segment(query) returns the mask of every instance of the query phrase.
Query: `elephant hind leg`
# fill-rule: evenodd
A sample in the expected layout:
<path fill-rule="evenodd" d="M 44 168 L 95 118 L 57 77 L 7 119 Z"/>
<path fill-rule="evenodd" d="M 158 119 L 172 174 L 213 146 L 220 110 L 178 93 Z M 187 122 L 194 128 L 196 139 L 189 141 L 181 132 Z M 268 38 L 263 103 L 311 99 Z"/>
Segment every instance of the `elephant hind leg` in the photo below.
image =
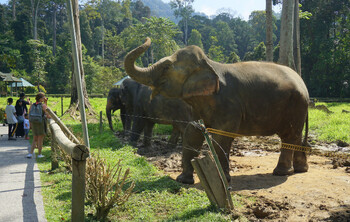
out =
<path fill-rule="evenodd" d="M 173 129 L 169 140 L 168 141 L 166 148 L 169 149 L 173 149 L 177 146 L 178 138 L 180 137 L 180 133 L 181 134 L 179 129 L 174 125 L 173 124 Z"/>
<path fill-rule="evenodd" d="M 282 176 L 286 175 L 290 175 L 294 173 L 294 157 L 295 153 L 293 150 L 281 148 L 281 153 L 276 167 L 273 172 L 274 175 Z M 302 139 L 302 134 L 300 133 L 289 132 L 289 133 L 280 136 L 282 143 L 298 145 L 301 145 Z"/>
<path fill-rule="evenodd" d="M 150 147 L 151 145 L 152 134 L 154 125 L 155 125 L 155 123 L 150 121 L 145 121 L 144 134 L 144 146 L 146 147 Z"/>
<path fill-rule="evenodd" d="M 307 157 L 305 152 L 298 151 L 294 151 L 294 155 L 293 162 L 294 172 L 297 173 L 307 172 L 309 168 L 307 161 Z"/>
<path fill-rule="evenodd" d="M 308 166 L 306 153 L 305 152 L 289 150 L 290 149 L 283 149 L 282 147 L 281 152 L 277 166 L 274 170 L 273 174 L 276 175 L 289 175 L 295 173 L 307 172 L 309 167 Z M 292 133 L 286 137 L 281 137 L 282 143 L 292 144 L 297 145 L 301 145 L 302 143 L 302 133 L 292 134 Z"/>

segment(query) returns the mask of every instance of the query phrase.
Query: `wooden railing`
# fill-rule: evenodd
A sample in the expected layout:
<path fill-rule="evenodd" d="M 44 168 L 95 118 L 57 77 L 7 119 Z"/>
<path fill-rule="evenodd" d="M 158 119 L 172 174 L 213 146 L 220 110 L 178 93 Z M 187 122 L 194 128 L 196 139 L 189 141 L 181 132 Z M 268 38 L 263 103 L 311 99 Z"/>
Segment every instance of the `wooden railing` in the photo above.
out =
<path fill-rule="evenodd" d="M 71 217 L 72 221 L 84 221 L 85 217 L 84 209 L 85 195 L 85 178 L 86 160 L 90 154 L 88 147 L 80 143 L 78 139 L 76 138 L 56 115 L 51 109 L 47 108 L 47 111 L 51 118 L 48 119 L 49 126 L 51 134 L 51 138 L 52 164 L 52 171 L 58 167 L 57 152 L 59 147 L 72 158 L 72 208 Z"/>

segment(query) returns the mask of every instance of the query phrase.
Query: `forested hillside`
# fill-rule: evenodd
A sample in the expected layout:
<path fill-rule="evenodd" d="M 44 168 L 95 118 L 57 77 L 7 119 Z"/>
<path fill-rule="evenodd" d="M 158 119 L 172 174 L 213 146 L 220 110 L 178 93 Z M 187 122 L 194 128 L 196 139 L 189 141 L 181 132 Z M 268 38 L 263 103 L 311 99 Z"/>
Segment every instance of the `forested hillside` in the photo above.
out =
<path fill-rule="evenodd" d="M 164 8 L 160 1 L 141 0 L 135 1 L 125 0 L 119 1 L 104 0 L 100 1 L 88 1 L 80 7 L 80 20 L 84 59 L 84 68 L 88 93 L 107 93 L 114 83 L 125 75 L 123 68 L 123 60 L 126 53 L 143 42 L 148 35 L 152 40 L 152 48 L 138 61 L 139 65 L 147 66 L 177 49 L 185 46 L 184 21 L 181 17 L 175 18 L 174 14 L 166 15 L 162 13 L 172 10 L 170 6 Z M 50 93 L 69 93 L 72 66 L 71 61 L 71 46 L 65 1 L 59 0 L 23 1 L 11 0 L 6 4 L 0 4 L 0 72 L 13 72 L 17 77 L 22 77 L 35 84 L 39 83 Z M 302 11 L 307 11 L 312 14 L 306 18 L 301 19 L 301 37 L 302 75 L 309 89 L 311 96 L 326 97 L 350 97 L 350 2 L 346 0 L 300 0 Z M 233 62 L 249 60 L 265 60 L 265 11 L 254 11 L 247 22 L 228 13 L 222 13 L 211 19 L 205 16 L 192 14 L 188 21 L 188 44 L 194 44 L 202 47 L 210 58 L 219 62 Z M 280 20 L 274 17 L 273 22 L 274 56 L 277 61 L 280 26 Z M 177 18 L 179 23 L 173 23 Z"/>

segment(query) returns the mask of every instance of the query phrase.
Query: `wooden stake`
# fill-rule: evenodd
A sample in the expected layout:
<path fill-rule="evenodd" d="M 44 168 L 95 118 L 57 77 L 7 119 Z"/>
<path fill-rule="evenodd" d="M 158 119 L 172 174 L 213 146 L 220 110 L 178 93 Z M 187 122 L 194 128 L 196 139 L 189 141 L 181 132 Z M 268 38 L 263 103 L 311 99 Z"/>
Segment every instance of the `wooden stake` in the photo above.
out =
<path fill-rule="evenodd" d="M 215 167 L 218 171 L 219 175 L 220 175 L 223 187 L 224 190 L 227 198 L 227 204 L 225 208 L 228 210 L 234 209 L 233 208 L 233 204 L 232 199 L 230 193 L 228 189 L 228 182 L 224 173 L 221 165 L 215 150 L 211 140 L 208 133 L 205 129 L 204 123 L 203 120 L 199 120 L 200 123 L 203 127 L 202 132 L 208 144 L 214 161 L 216 166 L 212 166 Z M 205 170 L 202 172 L 206 172 Z"/>

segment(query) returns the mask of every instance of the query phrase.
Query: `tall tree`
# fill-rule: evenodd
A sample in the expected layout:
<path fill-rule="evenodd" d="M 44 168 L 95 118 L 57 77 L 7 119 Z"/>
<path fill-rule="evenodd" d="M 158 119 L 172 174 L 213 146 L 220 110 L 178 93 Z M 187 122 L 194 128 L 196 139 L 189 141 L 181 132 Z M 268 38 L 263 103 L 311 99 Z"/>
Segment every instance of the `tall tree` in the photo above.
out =
<path fill-rule="evenodd" d="M 132 35 L 136 37 L 139 42 L 143 42 L 146 37 L 150 37 L 152 40 L 152 45 L 149 50 L 148 59 L 152 63 L 174 52 L 179 47 L 173 39 L 173 37 L 180 33 L 175 23 L 166 18 L 150 17 L 152 18 L 146 19 L 145 25 L 141 23 L 136 24 L 133 28 L 133 33 Z"/>
<path fill-rule="evenodd" d="M 203 44 L 201 38 L 202 37 L 200 32 L 198 30 L 194 29 L 192 29 L 189 40 L 188 39 L 188 44 L 191 45 L 196 45 L 203 49 Z"/>
<path fill-rule="evenodd" d="M 93 112 L 93 110 L 89 100 L 86 88 L 83 65 L 82 56 L 82 51 L 81 36 L 80 32 L 79 15 L 79 7 L 78 0 L 69 0 L 72 1 L 72 10 L 74 23 L 76 34 L 76 41 L 77 45 L 79 62 L 80 66 L 81 80 L 82 87 L 85 106 L 89 111 L 89 112 Z M 79 106 L 77 84 L 74 77 L 74 70 L 73 68 L 72 75 L 72 83 L 71 98 L 69 111 L 71 114 L 75 113 Z"/>
<path fill-rule="evenodd" d="M 295 22 L 294 18 L 295 12 L 294 13 L 295 4 L 295 0 L 284 0 L 283 3 L 282 8 L 281 29 L 280 46 L 279 55 L 279 59 L 278 61 L 280 64 L 288 66 L 295 70 L 295 66 L 293 48 L 293 37 Z"/>
<path fill-rule="evenodd" d="M 295 70 L 300 76 L 301 74 L 301 60 L 300 41 L 300 20 L 299 11 L 300 13 L 299 6 L 299 0 L 295 0 L 294 4 L 294 17 L 293 36 L 293 57 L 295 66 Z"/>
<path fill-rule="evenodd" d="M 12 13 L 13 21 L 17 20 L 16 19 L 16 0 L 12 0 Z"/>
<path fill-rule="evenodd" d="M 37 32 L 38 15 L 40 0 L 30 0 L 31 4 L 32 15 L 33 29 L 33 39 L 36 40 L 38 39 Z"/>
<path fill-rule="evenodd" d="M 273 41 L 272 18 L 272 0 L 266 0 L 266 60 L 269 61 L 273 61 Z"/>
<path fill-rule="evenodd" d="M 174 14 L 176 18 L 177 18 L 181 17 L 184 23 L 184 41 L 185 45 L 187 45 L 188 33 L 188 22 L 191 17 L 191 16 L 194 11 L 194 10 L 192 7 L 194 0 L 171 0 L 170 3 L 171 8 L 174 9 Z"/>
<path fill-rule="evenodd" d="M 236 52 L 237 50 L 237 46 L 235 42 L 234 36 L 234 32 L 233 31 L 226 22 L 222 21 L 217 21 L 214 26 L 215 26 L 217 39 L 218 40 L 217 45 L 222 47 L 225 57 L 228 57 L 232 52 Z"/>
<path fill-rule="evenodd" d="M 219 62 L 223 63 L 227 61 L 226 60 L 224 53 L 223 55 L 223 47 L 219 46 L 218 44 L 218 40 L 216 36 L 212 36 L 210 37 L 211 41 L 211 46 L 208 51 L 208 57 L 213 60 Z"/>
<path fill-rule="evenodd" d="M 265 11 L 254 11 L 250 14 L 249 19 L 249 23 L 253 29 L 252 30 L 254 33 L 255 38 L 257 41 L 258 42 L 266 42 L 266 16 Z"/>

